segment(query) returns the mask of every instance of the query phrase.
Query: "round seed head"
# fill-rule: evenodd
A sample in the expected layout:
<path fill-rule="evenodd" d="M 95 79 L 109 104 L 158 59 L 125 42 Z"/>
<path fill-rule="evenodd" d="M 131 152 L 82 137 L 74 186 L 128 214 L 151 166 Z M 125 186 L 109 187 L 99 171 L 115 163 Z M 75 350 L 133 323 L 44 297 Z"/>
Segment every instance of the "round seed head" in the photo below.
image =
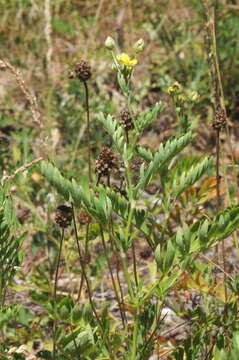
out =
<path fill-rule="evenodd" d="M 55 214 L 55 221 L 58 226 L 62 228 L 66 228 L 69 226 L 70 226 L 72 219 L 72 208 L 65 205 L 61 205 L 57 207 Z"/>
<path fill-rule="evenodd" d="M 133 129 L 134 129 L 134 124 L 130 113 L 127 109 L 123 109 L 120 114 L 120 122 L 124 128 L 127 132 Z"/>
<path fill-rule="evenodd" d="M 85 82 L 91 78 L 91 67 L 87 61 L 83 60 L 80 61 L 80 62 L 75 65 L 75 72 L 76 78 L 80 79 L 81 81 Z"/>
<path fill-rule="evenodd" d="M 96 160 L 95 166 L 96 170 L 100 177 L 101 176 L 108 176 L 110 172 L 112 169 L 117 167 L 116 160 L 115 156 L 111 148 L 105 147 L 101 152 L 99 156 L 98 160 Z"/>
<path fill-rule="evenodd" d="M 212 125 L 213 129 L 220 131 L 221 130 L 225 127 L 226 123 L 226 114 L 224 109 L 219 105 L 218 105 L 215 112 L 214 119 Z"/>
<path fill-rule="evenodd" d="M 79 214 L 78 218 L 79 222 L 81 225 L 85 225 L 89 223 L 91 220 L 91 218 L 83 209 Z"/>

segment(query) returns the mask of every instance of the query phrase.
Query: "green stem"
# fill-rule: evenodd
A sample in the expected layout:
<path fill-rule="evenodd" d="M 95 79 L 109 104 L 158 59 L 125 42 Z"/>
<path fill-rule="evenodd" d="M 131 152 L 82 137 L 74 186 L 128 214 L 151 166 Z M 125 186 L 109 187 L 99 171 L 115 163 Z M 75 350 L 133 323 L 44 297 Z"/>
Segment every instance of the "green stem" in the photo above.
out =
<path fill-rule="evenodd" d="M 135 245 L 133 241 L 132 246 L 133 262 L 134 275 L 136 287 L 138 287 L 138 281 L 137 266 L 136 256 Z"/>
<path fill-rule="evenodd" d="M 128 244 L 132 222 L 134 210 L 135 208 L 135 203 L 133 198 L 132 183 L 130 173 L 128 166 L 129 165 L 125 163 L 128 188 L 128 192 L 129 200 L 130 207 L 124 236 L 126 245 Z M 126 255 L 121 253 L 122 258 L 123 262 L 124 275 L 125 275 L 127 282 L 131 298 L 133 299 L 134 295 L 134 293 L 130 277 L 128 270 L 128 267 L 126 263 Z M 135 270 L 135 265 L 134 267 L 134 272 Z M 136 278 L 137 280 L 137 275 Z"/>
<path fill-rule="evenodd" d="M 89 226 L 90 224 L 88 220 L 86 227 L 85 240 L 85 251 L 84 249 L 85 258 L 83 260 L 85 265 L 85 259 L 88 255 L 88 250 L 89 234 Z M 81 296 L 81 294 L 83 287 L 84 279 L 83 272 L 81 275 L 79 291 L 78 292 L 77 301 L 79 301 Z"/>
<path fill-rule="evenodd" d="M 114 278 L 113 273 L 110 262 L 107 252 L 107 250 L 104 235 L 103 229 L 101 225 L 100 226 L 100 231 L 102 242 L 102 243 L 104 250 L 107 262 L 113 287 L 118 304 L 120 312 L 122 323 L 124 328 L 125 326 L 125 322 L 124 315 L 121 304 L 120 299 L 116 285 L 115 279 Z"/>
<path fill-rule="evenodd" d="M 84 82 L 85 92 L 85 103 L 86 107 L 87 123 L 87 134 L 88 152 L 88 172 L 89 182 L 93 181 L 92 180 L 91 165 L 91 156 L 90 133 L 90 119 L 89 102 L 89 92 L 87 82 Z"/>
<path fill-rule="evenodd" d="M 79 257 L 81 269 L 86 283 L 89 299 L 90 304 L 93 312 L 95 316 L 97 322 L 99 326 L 99 328 L 101 332 L 102 339 L 104 339 L 104 328 L 96 310 L 93 300 L 92 293 L 90 285 L 84 266 L 84 261 L 80 246 L 78 234 L 77 229 L 75 213 L 73 203 L 72 205 L 72 212 L 74 228 L 74 232 L 76 240 Z M 107 342 L 110 359 L 112 360 L 114 359 L 109 338 L 106 339 Z"/>
<path fill-rule="evenodd" d="M 134 320 L 134 324 L 133 339 L 132 353 L 131 360 L 136 360 L 137 350 L 137 345 L 138 331 L 139 319 L 138 314 L 137 314 Z"/>
<path fill-rule="evenodd" d="M 116 275 L 118 283 L 118 285 L 120 293 L 122 308 L 123 313 L 125 321 L 126 325 L 127 323 L 127 317 L 125 311 L 126 307 L 125 306 L 124 300 L 124 296 L 121 282 L 119 274 L 119 263 L 117 260 L 116 267 Z M 112 251 L 116 259 L 118 258 L 118 256 L 117 247 L 113 240 L 114 236 L 114 232 L 113 219 L 112 214 L 111 217 L 109 227 L 109 237 Z"/>
<path fill-rule="evenodd" d="M 128 265 L 126 260 L 126 256 L 123 250 L 120 245 L 120 254 L 123 270 L 124 276 L 126 280 L 129 292 L 129 294 L 132 300 L 134 297 L 134 293 L 131 280 L 130 275 L 128 271 Z"/>
<path fill-rule="evenodd" d="M 57 323 L 56 316 L 56 304 L 57 286 L 58 278 L 59 268 L 61 256 L 63 243 L 64 237 L 64 228 L 62 228 L 62 231 L 60 243 L 60 247 L 58 255 L 56 270 L 55 276 L 54 287 L 53 299 L 54 309 L 54 315 L 53 334 L 53 360 L 55 359 L 56 353 L 56 327 Z"/>
<path fill-rule="evenodd" d="M 77 359 L 80 360 L 80 350 L 76 342 L 76 339 L 72 325 L 70 325 L 71 332 L 73 339 L 73 341 L 76 352 Z"/>

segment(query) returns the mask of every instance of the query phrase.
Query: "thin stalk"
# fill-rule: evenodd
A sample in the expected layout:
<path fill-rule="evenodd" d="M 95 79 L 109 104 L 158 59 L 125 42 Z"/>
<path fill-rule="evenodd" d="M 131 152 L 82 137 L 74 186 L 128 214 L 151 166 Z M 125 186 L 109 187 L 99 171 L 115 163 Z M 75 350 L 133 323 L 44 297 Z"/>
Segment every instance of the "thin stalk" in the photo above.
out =
<path fill-rule="evenodd" d="M 211 33 L 212 43 L 213 57 L 214 61 L 215 73 L 217 84 L 216 86 L 217 90 L 215 95 L 216 99 L 214 100 L 219 101 L 225 113 L 226 117 L 226 131 L 227 141 L 229 146 L 231 159 L 233 166 L 233 174 L 236 190 L 237 198 L 239 197 L 238 190 L 238 184 L 236 167 L 236 163 L 232 146 L 229 128 L 226 108 L 224 92 L 223 87 L 221 74 L 218 53 L 217 48 L 216 25 L 217 22 L 215 5 L 212 9 L 212 15 L 210 14 L 210 10 L 209 5 L 207 0 L 204 0 L 204 4 L 206 9 L 207 15 L 210 22 Z M 216 6 L 219 4 L 216 2 Z M 230 201 L 230 196 L 229 199 Z"/>
<path fill-rule="evenodd" d="M 210 8 L 207 0 L 205 0 L 204 3 L 206 7 L 207 15 L 210 22 L 212 43 L 213 58 L 215 70 L 216 83 L 215 100 L 216 105 L 220 104 L 225 114 L 226 118 L 226 129 L 227 141 L 229 145 L 231 158 L 232 163 L 235 165 L 235 161 L 232 146 L 227 118 L 224 92 L 223 88 L 218 55 L 217 46 L 216 27 L 217 23 L 216 12 L 216 8 L 218 4 L 217 0 L 212 7 L 212 12 L 210 12 Z M 217 196 L 217 209 L 219 212 L 220 206 L 220 180 L 219 171 L 220 149 L 220 130 L 217 130 L 216 139 L 216 162 Z M 227 290 L 225 274 L 226 272 L 226 263 L 225 244 L 223 240 L 221 245 L 223 261 L 224 275 L 224 284 L 225 300 L 227 304 Z M 237 180 L 237 176 L 235 166 L 233 166 L 233 174 L 236 188 L 236 192 L 238 192 Z"/>
<path fill-rule="evenodd" d="M 128 265 L 126 260 L 126 256 L 122 248 L 120 246 L 120 255 L 123 269 L 124 275 L 124 276 L 126 280 L 129 292 L 131 299 L 135 298 L 134 297 L 134 293 L 131 281 L 130 275 L 128 271 Z"/>
<path fill-rule="evenodd" d="M 57 287 L 58 277 L 60 261 L 61 258 L 62 248 L 64 237 L 64 228 L 62 228 L 61 238 L 60 243 L 60 247 L 58 255 L 56 270 L 55 276 L 54 287 L 53 299 L 54 313 L 53 333 L 53 360 L 55 359 L 56 353 L 56 328 L 57 322 L 55 317 L 56 315 L 56 303 Z"/>
<path fill-rule="evenodd" d="M 216 18 L 215 7 L 213 7 L 212 29 L 214 57 L 215 61 L 216 71 L 220 92 L 220 98 L 224 112 L 226 113 L 224 94 L 222 83 L 220 70 L 218 56 L 217 52 L 216 29 Z M 217 130 L 216 139 L 217 143 L 216 144 L 216 168 L 217 190 L 217 209 L 219 212 L 220 206 L 220 180 L 219 169 L 220 163 L 219 165 L 220 159 L 220 130 Z M 226 264 L 225 243 L 223 239 L 221 247 L 223 261 L 224 277 L 224 285 L 225 301 L 227 304 L 227 297 L 228 299 L 227 293 L 226 278 L 225 274 L 226 270 Z M 226 120 L 226 129 L 228 142 L 231 150 L 232 162 L 235 163 L 233 153 L 230 137 L 228 123 Z M 235 184 L 237 188 L 237 175 L 234 175 L 236 183 Z"/>
<path fill-rule="evenodd" d="M 5 300 L 5 292 L 3 280 L 3 275 L 2 273 L 0 280 L 0 308 L 4 306 Z"/>
<path fill-rule="evenodd" d="M 129 143 L 129 138 L 128 131 L 125 131 L 126 137 L 126 142 L 128 146 Z"/>
<path fill-rule="evenodd" d="M 85 105 L 86 109 L 87 125 L 87 134 L 88 152 L 88 170 L 89 182 L 93 181 L 92 180 L 91 163 L 91 156 L 90 133 L 90 118 L 89 101 L 89 92 L 87 83 L 85 80 L 84 84 L 85 92 Z"/>
<path fill-rule="evenodd" d="M 122 322 L 123 326 L 124 327 L 125 327 L 125 323 L 124 314 L 122 310 L 120 299 L 116 285 L 111 266 L 107 252 L 106 244 L 105 242 L 103 230 L 102 226 L 100 224 L 100 231 L 102 243 L 104 250 L 107 262 L 113 287 L 118 304 L 120 312 Z"/>
<path fill-rule="evenodd" d="M 217 204 L 217 212 L 219 212 L 220 208 L 221 199 L 220 192 L 220 176 L 219 172 L 220 164 L 220 131 L 221 130 L 217 129 L 216 136 L 216 184 Z M 226 277 L 226 266 L 225 247 L 225 243 L 223 239 L 222 242 L 221 246 L 222 250 L 223 266 L 224 273 L 223 271 L 224 277 L 224 288 L 225 302 L 227 303 L 228 298 L 227 294 Z"/>
<path fill-rule="evenodd" d="M 233 277 L 228 273 L 224 271 L 223 267 L 222 267 L 218 264 L 216 263 L 212 260 L 206 256 L 204 255 L 200 255 L 202 258 L 203 259 L 209 262 L 210 263 L 222 272 L 228 279 L 233 280 Z"/>
<path fill-rule="evenodd" d="M 120 292 L 121 303 L 122 305 L 122 309 L 124 316 L 125 321 L 127 324 L 127 318 L 124 308 L 125 310 L 124 298 L 123 291 L 119 275 L 119 265 L 117 260 L 116 269 L 116 275 L 119 288 Z M 114 234 L 113 225 L 113 220 L 111 215 L 111 220 L 109 226 L 109 240 L 110 238 L 111 248 L 113 253 L 116 259 L 117 259 L 118 255 L 117 253 L 117 249 L 115 247 L 113 240 L 113 232 Z"/>
<path fill-rule="evenodd" d="M 162 313 L 163 305 L 164 307 L 164 302 L 161 303 L 161 309 L 159 306 L 159 302 L 157 305 L 157 312 L 158 314 L 156 316 L 154 329 L 148 338 L 145 342 L 144 346 L 141 352 L 142 356 L 146 350 L 149 344 L 153 341 L 156 334 L 158 330 L 161 323 L 163 322 L 167 315 L 167 313 L 165 314 L 161 320 L 160 319 Z"/>
<path fill-rule="evenodd" d="M 217 208 L 217 212 L 219 211 L 220 207 L 220 176 L 219 172 L 220 162 L 220 131 L 218 128 L 216 131 L 216 192 Z M 216 255 L 217 263 L 219 260 L 219 248 L 217 244 L 216 246 Z"/>
<path fill-rule="evenodd" d="M 133 197 L 131 180 L 128 168 L 126 167 L 127 178 L 128 184 L 128 191 L 129 195 L 130 207 L 128 218 L 125 230 L 125 235 L 124 233 L 126 243 L 128 242 L 131 225 L 133 216 L 134 206 L 134 200 L 130 201 Z M 124 276 L 126 280 L 129 292 L 131 299 L 135 298 L 134 297 L 134 293 L 132 284 L 130 276 L 128 269 L 128 266 L 125 253 L 122 247 L 122 244 L 117 245 L 120 251 L 120 257 L 122 265 Z M 116 238 L 115 239 L 117 242 Z"/>
<path fill-rule="evenodd" d="M 78 360 L 80 360 L 80 350 L 76 342 L 76 340 L 72 325 L 70 325 L 71 332 L 73 339 L 74 346 L 76 350 L 76 355 Z"/>
<path fill-rule="evenodd" d="M 78 293 L 77 298 L 77 302 L 81 301 L 80 300 L 83 287 L 84 282 L 84 278 L 83 273 L 81 273 L 80 284 Z"/>
<path fill-rule="evenodd" d="M 89 297 L 90 304 L 93 312 L 95 316 L 97 322 L 99 326 L 100 332 L 101 330 L 102 339 L 104 339 L 104 328 L 96 310 L 93 300 L 92 293 L 90 285 L 84 266 L 84 261 L 81 250 L 79 240 L 77 229 L 75 214 L 74 207 L 72 203 L 72 212 L 73 218 L 74 230 L 77 246 L 80 263 L 81 268 L 86 284 Z M 110 358 L 112 360 L 114 359 L 112 352 L 110 341 L 108 338 L 106 339 Z"/>
<path fill-rule="evenodd" d="M 132 351 L 131 360 L 136 360 L 137 352 L 137 346 L 138 330 L 139 322 L 139 318 L 138 314 L 137 314 L 134 320 L 134 325 L 133 338 L 133 342 Z"/>
<path fill-rule="evenodd" d="M 132 298 L 134 297 L 134 293 L 131 281 L 129 272 L 128 271 L 128 266 L 126 260 L 126 256 L 123 251 L 122 247 L 120 247 L 122 262 L 124 274 L 126 278 L 127 284 L 129 289 L 130 297 Z M 130 203 L 130 207 L 127 224 L 126 223 L 125 236 L 125 242 L 127 243 L 129 239 L 130 229 L 133 215 L 134 207 L 131 201 L 129 199 Z"/>
<path fill-rule="evenodd" d="M 124 310 L 125 308 L 124 298 L 121 282 L 120 280 L 118 267 L 117 265 L 116 274 L 117 280 L 119 287 L 121 299 L 122 307 L 124 315 L 125 322 L 127 323 L 127 318 Z"/>
<path fill-rule="evenodd" d="M 88 253 L 88 249 L 89 233 L 89 222 L 87 222 L 85 238 L 85 255 L 86 257 Z M 83 273 L 81 273 L 81 277 L 79 290 L 78 292 L 77 301 L 79 301 L 81 296 L 82 291 L 84 282 L 84 278 Z M 84 260 L 84 265 L 85 263 L 85 258 Z"/>
<path fill-rule="evenodd" d="M 137 267 L 136 256 L 135 245 L 133 241 L 132 246 L 133 262 L 134 275 L 136 287 L 138 287 L 138 282 Z"/>

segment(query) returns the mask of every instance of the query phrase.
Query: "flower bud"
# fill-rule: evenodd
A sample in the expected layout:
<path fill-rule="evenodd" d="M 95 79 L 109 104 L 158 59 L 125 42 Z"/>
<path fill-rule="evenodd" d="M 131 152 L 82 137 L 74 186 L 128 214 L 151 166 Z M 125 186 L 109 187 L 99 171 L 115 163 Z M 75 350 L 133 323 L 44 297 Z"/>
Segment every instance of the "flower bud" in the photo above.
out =
<path fill-rule="evenodd" d="M 116 64 L 113 63 L 112 66 L 112 71 L 117 72 L 117 68 Z"/>
<path fill-rule="evenodd" d="M 177 82 L 174 83 L 174 84 L 167 89 L 167 93 L 172 96 L 180 94 L 180 93 L 182 90 L 181 85 Z"/>
<path fill-rule="evenodd" d="M 108 36 L 105 41 L 105 45 L 106 49 L 111 50 L 113 50 L 115 46 L 115 42 L 113 38 L 109 36 Z"/>
<path fill-rule="evenodd" d="M 189 101 L 193 102 L 197 102 L 199 98 L 199 94 L 195 91 L 191 91 L 193 92 L 190 92 L 188 97 L 189 99 Z"/>
<path fill-rule="evenodd" d="M 145 44 L 143 39 L 142 38 L 138 40 L 134 45 L 134 49 L 136 53 L 140 53 L 144 50 Z"/>

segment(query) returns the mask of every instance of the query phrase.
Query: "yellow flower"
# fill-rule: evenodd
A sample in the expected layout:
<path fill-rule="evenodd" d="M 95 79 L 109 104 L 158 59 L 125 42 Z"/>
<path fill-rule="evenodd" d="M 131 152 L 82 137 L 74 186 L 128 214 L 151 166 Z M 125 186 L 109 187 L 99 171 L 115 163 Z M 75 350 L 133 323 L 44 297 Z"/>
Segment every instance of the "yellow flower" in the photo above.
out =
<path fill-rule="evenodd" d="M 117 56 L 117 60 L 118 60 L 120 64 L 126 66 L 128 68 L 133 68 L 137 63 L 137 59 L 135 58 L 130 58 L 128 54 L 124 53 L 121 54 Z"/>

